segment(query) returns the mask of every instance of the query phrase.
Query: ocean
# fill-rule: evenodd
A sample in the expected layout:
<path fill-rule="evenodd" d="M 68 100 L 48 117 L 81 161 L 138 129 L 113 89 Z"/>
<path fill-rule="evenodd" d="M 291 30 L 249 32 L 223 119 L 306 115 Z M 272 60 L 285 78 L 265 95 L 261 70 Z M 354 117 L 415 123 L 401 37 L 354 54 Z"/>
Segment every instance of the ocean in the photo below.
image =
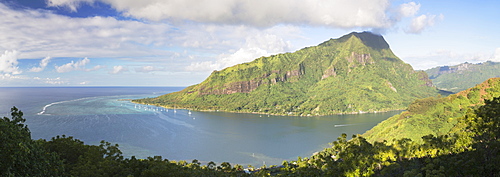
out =
<path fill-rule="evenodd" d="M 296 160 L 298 156 L 307 157 L 326 147 L 343 133 L 347 133 L 349 138 L 352 134 L 361 134 L 373 127 L 378 123 L 399 112 L 393 112 L 370 114 L 325 116 L 315 117 L 279 116 L 252 114 L 215 112 L 201 112 L 178 109 L 168 109 L 152 106 L 131 103 L 129 99 L 153 97 L 183 89 L 182 87 L 15 87 L 0 87 L 0 117 L 10 117 L 10 108 L 15 106 L 24 112 L 24 117 L 34 139 L 50 139 L 58 135 L 72 136 L 83 141 L 87 144 L 97 145 L 102 140 L 118 144 L 125 157 L 135 156 L 141 158 L 158 155 L 171 160 L 185 160 L 189 162 L 194 159 L 206 164 L 211 161 L 218 163 L 228 162 L 232 164 L 251 165 L 259 167 L 263 165 L 279 165 L 285 160 Z"/>

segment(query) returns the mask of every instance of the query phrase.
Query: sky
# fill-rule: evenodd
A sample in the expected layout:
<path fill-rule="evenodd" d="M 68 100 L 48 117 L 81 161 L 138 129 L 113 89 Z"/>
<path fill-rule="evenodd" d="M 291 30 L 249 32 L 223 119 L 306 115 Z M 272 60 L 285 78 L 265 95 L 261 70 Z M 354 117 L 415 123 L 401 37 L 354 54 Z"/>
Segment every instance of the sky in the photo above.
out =
<path fill-rule="evenodd" d="M 406 0 L 139 0 L 0 0 L 0 86 L 42 87 L 75 86 L 188 86 L 202 82 L 211 72 L 261 57 L 280 53 L 291 52 L 310 46 L 314 46 L 331 38 L 337 38 L 354 31 L 358 32 L 367 31 L 383 35 L 394 53 L 405 62 L 420 70 L 447 65 L 454 65 L 466 62 L 473 63 L 488 61 L 500 61 L 500 0 L 469 1 L 435 0 L 410 1 Z"/>

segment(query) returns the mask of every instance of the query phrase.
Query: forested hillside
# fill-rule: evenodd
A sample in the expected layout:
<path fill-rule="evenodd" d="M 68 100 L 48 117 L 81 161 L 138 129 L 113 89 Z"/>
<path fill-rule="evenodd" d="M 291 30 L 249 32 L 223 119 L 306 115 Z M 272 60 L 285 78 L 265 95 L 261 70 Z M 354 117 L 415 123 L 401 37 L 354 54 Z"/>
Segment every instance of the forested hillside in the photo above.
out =
<path fill-rule="evenodd" d="M 459 118 L 465 115 L 469 109 L 483 105 L 485 100 L 500 96 L 500 78 L 491 78 L 476 86 L 461 92 L 445 97 L 431 97 L 417 100 L 408 106 L 407 110 L 398 115 L 391 117 L 375 126 L 375 127 L 365 133 L 364 136 L 370 142 L 405 138 L 409 138 L 415 141 L 421 142 L 421 137 L 428 134 L 439 135 L 444 135 L 450 132 L 457 123 Z"/>
<path fill-rule="evenodd" d="M 483 105 L 471 110 L 464 116 L 458 118 L 458 123 L 453 132 L 437 136 L 429 135 L 421 137 L 421 141 L 417 142 L 407 138 L 399 138 L 391 143 L 384 141 L 371 143 L 361 136 L 354 135 L 351 140 L 347 140 L 347 135 L 343 135 L 333 142 L 331 147 L 321 151 L 309 158 L 301 159 L 291 163 L 285 162 L 280 174 L 284 176 L 398 176 L 500 176 L 500 170 L 500 124 L 500 97 L 485 100 Z"/>
<path fill-rule="evenodd" d="M 317 46 L 308 47 L 292 53 L 280 54 L 268 57 L 262 57 L 248 63 L 241 64 L 218 71 L 214 71 L 206 80 L 199 84 L 187 88 L 181 91 L 153 98 L 134 100 L 135 103 L 151 104 L 174 108 L 183 108 L 201 110 L 260 113 L 267 114 L 308 116 L 309 115 L 328 115 L 342 113 L 355 113 L 397 110 L 405 109 L 413 100 L 438 95 L 437 89 L 433 87 L 425 72 L 421 71 L 416 71 L 393 54 L 383 37 L 367 32 L 361 33 L 352 33 L 337 39 L 331 39 Z"/>
<path fill-rule="evenodd" d="M 465 90 L 474 86 L 478 84 L 487 79 L 495 77 L 500 77 L 500 62 L 495 62 L 487 61 L 487 62 L 475 64 L 469 63 L 465 63 L 453 66 L 445 66 L 429 69 L 425 71 L 429 76 L 435 86 L 440 89 L 453 92 L 457 92 Z"/>
<path fill-rule="evenodd" d="M 91 176 L 95 177 L 128 176 L 138 177 L 143 176 L 500 176 L 500 115 L 500 97 L 485 100 L 485 104 L 470 111 L 464 116 L 458 118 L 457 124 L 452 132 L 440 136 L 428 135 L 422 137 L 421 143 L 405 138 L 397 139 L 390 144 L 385 141 L 371 143 L 361 136 L 354 135 L 350 141 L 345 133 L 330 145 L 332 146 L 321 151 L 310 157 L 304 158 L 298 157 L 297 161 L 283 161 L 282 165 L 257 168 L 249 167 L 245 171 L 241 165 L 232 165 L 228 162 L 224 162 L 218 165 L 212 161 L 203 166 L 199 161 L 193 159 L 191 163 L 184 161 L 170 161 L 157 156 L 145 159 L 127 158 L 123 157 L 117 145 L 112 145 L 103 140 L 99 146 L 91 145 L 85 145 L 82 141 L 68 137 L 56 137 L 49 141 L 31 139 L 29 129 L 24 124 L 23 113 L 16 108 L 12 108 L 12 118 L 3 117 L 0 121 L 0 176 Z"/>

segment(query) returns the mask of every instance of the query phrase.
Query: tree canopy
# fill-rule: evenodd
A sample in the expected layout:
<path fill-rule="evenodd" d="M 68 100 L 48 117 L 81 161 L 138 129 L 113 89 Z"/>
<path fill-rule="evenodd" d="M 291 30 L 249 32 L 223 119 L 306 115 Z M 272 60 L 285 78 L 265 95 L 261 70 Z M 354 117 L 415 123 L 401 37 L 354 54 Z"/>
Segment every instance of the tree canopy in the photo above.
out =
<path fill-rule="evenodd" d="M 55 137 L 50 140 L 31 140 L 28 127 L 24 124 L 23 113 L 14 107 L 11 111 L 12 118 L 3 118 L 0 122 L 0 169 L 0 176 L 176 176 L 496 176 L 500 175 L 500 110 L 500 97 L 484 100 L 484 105 L 469 110 L 447 134 L 435 136 L 431 134 L 422 137 L 419 142 L 406 138 L 397 139 L 390 143 L 384 141 L 372 143 L 360 135 L 353 135 L 350 141 L 345 133 L 332 143 L 330 147 L 316 153 L 312 156 L 304 158 L 298 157 L 296 161 L 285 161 L 279 166 L 264 166 L 258 169 L 248 168 L 246 173 L 241 165 L 232 165 L 228 162 L 224 162 L 219 165 L 212 161 L 203 166 L 198 160 L 194 160 L 190 163 L 183 161 L 170 161 L 159 156 L 149 157 L 145 159 L 129 158 L 124 158 L 118 146 L 105 141 L 97 145 L 86 145 L 81 141 L 72 137 L 60 136 Z"/>

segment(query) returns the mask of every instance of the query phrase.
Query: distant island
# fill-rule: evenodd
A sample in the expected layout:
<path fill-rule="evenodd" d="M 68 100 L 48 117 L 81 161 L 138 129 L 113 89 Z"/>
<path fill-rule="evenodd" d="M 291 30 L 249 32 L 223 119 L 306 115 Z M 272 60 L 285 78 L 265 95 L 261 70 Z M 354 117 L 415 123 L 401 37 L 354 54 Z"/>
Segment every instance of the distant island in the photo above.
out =
<path fill-rule="evenodd" d="M 155 105 L 170 108 L 180 108 L 207 111 L 217 111 L 302 116 L 309 116 L 343 114 L 351 114 L 397 110 L 403 110 L 415 99 L 438 95 L 438 91 L 434 86 L 424 71 L 415 71 L 412 67 L 395 56 L 382 36 L 367 32 L 354 32 L 336 39 L 331 39 L 316 46 L 309 47 L 293 52 L 258 58 L 251 62 L 236 65 L 219 71 L 215 71 L 202 83 L 188 87 L 181 91 L 164 95 L 154 98 L 137 99 L 132 101 L 136 103 Z"/>
<path fill-rule="evenodd" d="M 473 87 L 478 84 L 490 78 L 496 77 L 500 77 L 500 62 L 486 61 L 488 62 L 479 63 L 475 64 L 466 62 L 464 63 L 452 66 L 444 66 L 432 68 L 425 71 L 429 76 L 435 86 L 439 89 L 448 91 L 456 93 L 467 89 Z"/>

